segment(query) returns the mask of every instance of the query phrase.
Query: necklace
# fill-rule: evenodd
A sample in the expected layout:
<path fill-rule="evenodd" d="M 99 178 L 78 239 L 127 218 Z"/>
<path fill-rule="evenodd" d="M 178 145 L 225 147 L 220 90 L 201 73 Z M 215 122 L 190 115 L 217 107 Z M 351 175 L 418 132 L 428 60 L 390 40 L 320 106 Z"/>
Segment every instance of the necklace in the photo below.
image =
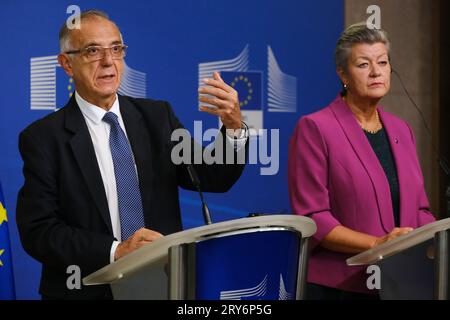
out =
<path fill-rule="evenodd" d="M 373 134 L 375 134 L 383 128 L 382 124 L 379 117 L 378 111 L 376 111 L 376 126 L 375 128 L 371 130 L 366 128 L 358 121 L 359 124 L 362 129 L 366 132 Z"/>
<path fill-rule="evenodd" d="M 362 130 L 371 134 L 375 134 L 383 128 L 383 126 L 381 120 L 380 120 L 378 111 L 376 109 L 376 126 L 375 128 L 371 130 L 364 127 L 359 120 L 355 117 L 356 118 L 358 123 L 362 129 Z M 347 97 L 343 95 L 342 100 L 346 102 L 348 106 Z"/>

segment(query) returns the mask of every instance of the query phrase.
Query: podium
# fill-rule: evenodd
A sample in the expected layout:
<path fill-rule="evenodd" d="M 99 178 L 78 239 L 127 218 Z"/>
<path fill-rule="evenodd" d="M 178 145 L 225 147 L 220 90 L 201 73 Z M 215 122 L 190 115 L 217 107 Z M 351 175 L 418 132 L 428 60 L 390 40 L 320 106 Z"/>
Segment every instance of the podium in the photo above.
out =
<path fill-rule="evenodd" d="M 388 300 L 406 299 L 411 300 L 429 300 L 433 299 L 446 300 L 450 299 L 449 272 L 449 265 L 450 217 L 418 228 L 409 233 L 347 259 L 347 265 L 351 266 L 362 265 L 378 265 L 380 269 L 381 279 L 380 298 Z"/>
<path fill-rule="evenodd" d="M 199 227 L 168 235 L 149 244 L 83 278 L 83 285 L 91 285 L 110 284 L 114 299 L 147 299 L 162 300 L 166 299 L 211 300 L 238 300 L 251 299 L 278 300 L 303 299 L 305 292 L 308 252 L 308 238 L 316 232 L 316 226 L 312 219 L 294 215 L 267 215 L 238 219 Z"/>

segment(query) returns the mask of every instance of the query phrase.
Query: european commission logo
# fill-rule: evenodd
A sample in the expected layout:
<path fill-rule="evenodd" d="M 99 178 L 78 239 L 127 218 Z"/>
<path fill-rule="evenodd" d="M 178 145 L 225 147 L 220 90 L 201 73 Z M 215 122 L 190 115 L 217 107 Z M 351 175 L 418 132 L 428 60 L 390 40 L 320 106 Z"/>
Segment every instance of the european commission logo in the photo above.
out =
<path fill-rule="evenodd" d="M 271 46 L 267 46 L 267 68 L 266 72 L 267 76 L 266 82 L 263 81 L 264 72 L 260 70 L 249 70 L 250 58 L 249 45 L 247 44 L 239 55 L 232 59 L 201 63 L 198 66 L 199 86 L 202 85 L 202 79 L 212 77 L 213 71 L 220 71 L 222 79 L 233 87 L 239 94 L 241 106 L 241 111 L 244 119 L 251 129 L 253 133 L 257 133 L 264 128 L 263 123 L 264 110 L 271 112 L 296 113 L 297 109 L 297 78 L 282 71 L 276 58 Z M 267 95 L 266 98 L 267 103 L 264 106 L 264 93 L 263 88 L 266 88 Z"/>
<path fill-rule="evenodd" d="M 256 300 L 267 299 L 266 295 L 268 290 L 268 275 L 265 276 L 260 283 L 253 287 L 234 290 L 224 291 L 220 291 L 220 300 Z M 278 287 L 278 300 L 294 300 L 294 294 L 286 291 L 286 288 L 282 274 L 280 274 L 280 279 Z"/>
<path fill-rule="evenodd" d="M 57 110 L 58 106 L 64 106 L 75 90 L 73 81 L 64 71 L 59 65 L 57 59 L 57 55 L 52 56 L 34 57 L 30 58 L 30 110 Z M 131 68 L 125 63 L 124 71 L 119 89 L 119 94 L 125 95 L 137 98 L 145 98 L 147 93 L 146 90 L 146 73 L 135 70 Z"/>
<path fill-rule="evenodd" d="M 262 82 L 262 72 L 258 71 L 235 72 L 231 71 L 221 71 L 221 78 L 238 92 L 240 101 L 240 107 L 242 111 L 243 119 L 252 129 L 263 129 L 263 120 L 262 103 L 263 99 Z"/>

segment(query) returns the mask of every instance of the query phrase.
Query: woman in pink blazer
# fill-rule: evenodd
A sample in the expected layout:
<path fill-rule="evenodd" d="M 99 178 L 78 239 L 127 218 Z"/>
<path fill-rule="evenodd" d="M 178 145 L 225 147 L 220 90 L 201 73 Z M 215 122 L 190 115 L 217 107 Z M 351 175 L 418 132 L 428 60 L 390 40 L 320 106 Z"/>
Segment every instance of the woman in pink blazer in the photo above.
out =
<path fill-rule="evenodd" d="M 295 213 L 313 218 L 318 227 L 312 241 L 308 270 L 307 298 L 312 299 L 350 299 L 373 297 L 376 293 L 366 288 L 367 275 L 364 267 L 350 267 L 345 264 L 347 258 L 408 232 L 415 228 L 434 221 L 434 217 L 430 212 L 422 175 L 416 152 L 416 147 L 412 129 L 406 122 L 383 110 L 378 104 L 380 100 L 389 91 L 391 70 L 389 59 L 389 41 L 384 30 L 368 29 L 363 23 L 346 28 L 338 41 L 335 54 L 337 72 L 343 84 L 343 90 L 329 106 L 315 113 L 302 117 L 299 121 L 290 142 L 289 150 L 288 179 L 291 204 Z"/>

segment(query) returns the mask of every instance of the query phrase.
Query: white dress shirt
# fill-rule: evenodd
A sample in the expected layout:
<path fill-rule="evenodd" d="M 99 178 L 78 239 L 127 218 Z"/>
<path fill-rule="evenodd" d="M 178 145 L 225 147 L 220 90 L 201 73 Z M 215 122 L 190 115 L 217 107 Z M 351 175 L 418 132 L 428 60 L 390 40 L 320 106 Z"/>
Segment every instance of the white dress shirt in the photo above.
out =
<path fill-rule="evenodd" d="M 75 99 L 82 113 L 88 128 L 94 148 L 104 187 L 108 205 L 114 237 L 118 240 L 113 242 L 110 252 L 110 263 L 114 262 L 114 255 L 117 247 L 122 240 L 121 237 L 120 218 L 119 214 L 118 199 L 113 162 L 109 143 L 110 125 L 102 120 L 107 111 L 86 101 L 75 91 Z M 235 147 L 238 151 L 244 146 L 248 137 L 248 130 L 240 130 L 238 134 L 239 138 L 234 138 L 226 134 L 227 138 Z M 118 121 L 126 136 L 127 135 L 123 120 L 120 112 L 119 101 L 116 94 L 116 98 L 109 112 L 115 113 L 118 117 Z"/>
<path fill-rule="evenodd" d="M 113 162 L 109 143 L 110 125 L 102 120 L 107 111 L 90 103 L 85 100 L 75 91 L 75 99 L 83 115 L 89 131 L 94 148 L 104 187 L 108 205 L 114 237 L 118 240 L 113 242 L 110 252 L 110 263 L 114 262 L 114 257 L 115 251 L 121 240 L 121 233 L 118 200 Z M 115 113 L 118 117 L 118 121 L 126 136 L 127 135 L 119 107 L 119 101 L 116 96 L 115 101 L 109 111 Z"/>

